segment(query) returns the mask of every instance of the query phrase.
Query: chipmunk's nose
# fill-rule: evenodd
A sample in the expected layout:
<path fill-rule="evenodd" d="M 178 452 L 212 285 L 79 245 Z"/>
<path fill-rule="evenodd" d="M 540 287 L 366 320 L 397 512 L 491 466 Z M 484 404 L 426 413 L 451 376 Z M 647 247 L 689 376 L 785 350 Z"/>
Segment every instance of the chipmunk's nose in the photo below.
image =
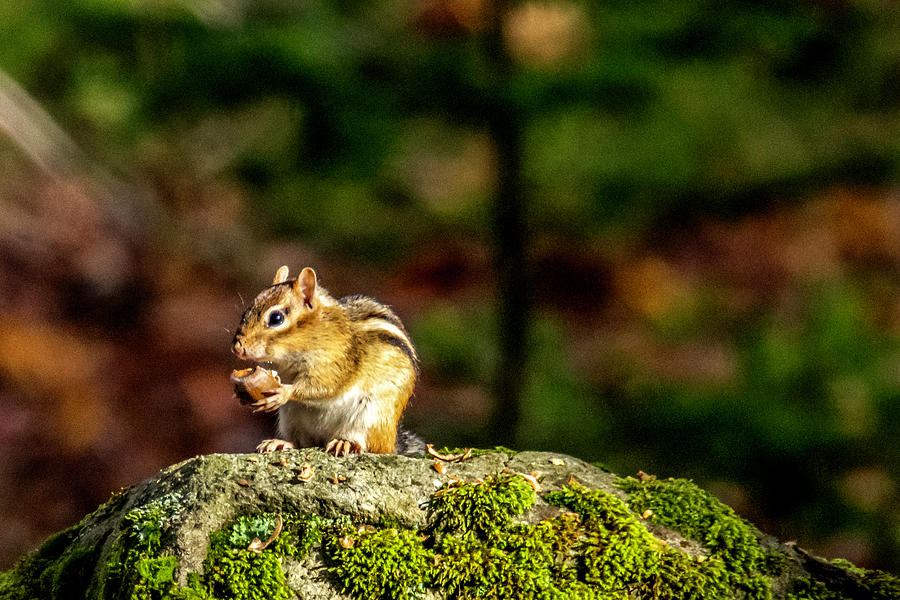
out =
<path fill-rule="evenodd" d="M 242 360 L 246 360 L 246 351 L 243 346 L 241 337 L 237 334 L 234 339 L 233 344 L 232 350 L 235 355 Z"/>

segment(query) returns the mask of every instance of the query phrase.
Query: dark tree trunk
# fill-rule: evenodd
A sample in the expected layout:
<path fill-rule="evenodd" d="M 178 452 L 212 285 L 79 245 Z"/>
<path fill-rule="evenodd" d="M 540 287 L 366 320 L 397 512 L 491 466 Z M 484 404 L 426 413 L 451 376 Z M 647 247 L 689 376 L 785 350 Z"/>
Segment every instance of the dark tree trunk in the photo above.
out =
<path fill-rule="evenodd" d="M 507 9 L 507 2 L 494 2 L 490 29 L 485 38 L 485 50 L 490 77 L 485 118 L 495 146 L 498 176 L 494 202 L 492 229 L 495 246 L 495 266 L 498 284 L 498 333 L 499 353 L 494 382 L 495 405 L 489 427 L 491 434 L 498 444 L 514 446 L 519 423 L 528 354 L 528 334 L 531 304 L 526 252 L 528 244 L 527 210 L 522 181 L 522 112 L 510 90 L 512 63 L 504 48 L 502 36 L 502 19 Z"/>

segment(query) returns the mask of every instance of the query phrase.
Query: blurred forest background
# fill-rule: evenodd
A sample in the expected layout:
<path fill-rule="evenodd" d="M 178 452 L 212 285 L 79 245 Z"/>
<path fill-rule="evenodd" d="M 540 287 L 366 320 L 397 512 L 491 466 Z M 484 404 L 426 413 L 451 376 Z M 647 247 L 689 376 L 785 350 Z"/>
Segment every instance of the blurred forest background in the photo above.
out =
<path fill-rule="evenodd" d="M 0 536 L 0 569 L 105 500 L 111 492 L 197 453 L 248 451 L 273 429 L 272 418 L 253 416 L 231 399 L 229 343 L 245 302 L 268 283 L 278 265 L 314 266 L 333 294 L 365 293 L 392 304 L 410 329 L 423 359 L 423 373 L 405 423 L 439 445 L 503 445 L 568 452 L 616 470 L 695 478 L 766 531 L 823 555 L 895 571 L 900 569 L 900 12 L 889 0 L 777 1 L 384 0 L 21 0 L 0 3 Z"/>

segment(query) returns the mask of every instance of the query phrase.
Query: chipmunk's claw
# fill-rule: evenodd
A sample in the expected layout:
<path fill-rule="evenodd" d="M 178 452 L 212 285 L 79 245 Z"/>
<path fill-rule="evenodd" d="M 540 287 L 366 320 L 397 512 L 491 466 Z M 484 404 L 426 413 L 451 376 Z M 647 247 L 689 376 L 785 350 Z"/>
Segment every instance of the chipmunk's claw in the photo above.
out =
<path fill-rule="evenodd" d="M 360 444 L 353 441 L 337 439 L 333 439 L 326 444 L 325 451 L 334 455 L 335 456 L 343 456 L 345 457 L 352 453 L 361 453 L 362 449 Z"/>
<path fill-rule="evenodd" d="M 256 453 L 269 453 L 281 450 L 289 450 L 295 448 L 294 444 L 288 441 L 279 439 L 268 439 L 262 441 L 256 448 Z"/>
<path fill-rule="evenodd" d="M 280 394 L 267 394 L 264 398 L 250 402 L 242 402 L 248 405 L 254 414 L 275 412 L 279 408 L 287 402 L 287 398 Z"/>

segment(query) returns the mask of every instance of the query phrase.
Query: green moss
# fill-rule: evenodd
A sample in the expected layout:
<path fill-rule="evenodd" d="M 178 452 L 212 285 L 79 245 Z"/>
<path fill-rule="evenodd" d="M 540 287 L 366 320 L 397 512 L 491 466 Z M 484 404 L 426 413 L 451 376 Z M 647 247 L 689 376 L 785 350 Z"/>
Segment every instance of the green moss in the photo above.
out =
<path fill-rule="evenodd" d="M 518 452 L 517 450 L 509 448 L 504 446 L 499 445 L 493 447 L 489 449 L 473 449 L 473 456 L 478 456 L 490 453 L 497 452 L 505 454 L 510 458 L 514 457 Z"/>
<path fill-rule="evenodd" d="M 489 543 L 472 531 L 443 535 L 435 544 L 435 565 L 432 570 L 432 579 L 435 585 L 451 597 L 500 599 L 504 598 L 573 597 L 568 592 L 581 583 L 569 572 L 564 572 L 563 562 L 568 543 L 558 548 L 555 523 L 546 521 L 534 526 L 516 525 L 506 530 L 503 535 Z"/>
<path fill-rule="evenodd" d="M 105 592 L 107 598 L 138 600 L 151 600 L 164 598 L 258 600 L 266 599 L 285 600 L 293 596 L 287 585 L 281 564 L 283 556 L 294 556 L 306 551 L 322 537 L 310 534 L 316 528 L 307 525 L 314 520 L 300 520 L 292 517 L 282 518 L 282 531 L 265 549 L 257 553 L 247 549 L 254 539 L 267 540 L 274 532 L 279 517 L 271 513 L 241 516 L 224 528 L 212 533 L 202 575 L 195 574 L 185 587 L 178 586 L 176 580 L 177 558 L 159 554 L 162 539 L 174 520 L 180 499 L 171 495 L 130 511 L 124 516 L 121 535 L 110 555 Z"/>
<path fill-rule="evenodd" d="M 833 582 L 830 584 L 809 578 L 795 581 L 790 591 L 786 596 L 786 600 L 895 600 L 900 597 L 900 578 L 882 571 L 862 569 L 843 559 L 839 559 L 831 562 L 856 577 L 841 581 L 839 586 Z"/>
<path fill-rule="evenodd" d="M 502 453 L 507 455 L 507 457 L 511 458 L 518 454 L 518 451 L 507 447 L 498 445 L 491 448 L 476 448 L 444 447 L 436 450 L 439 454 L 450 455 L 462 454 L 468 451 L 472 457 L 476 457 L 494 453 Z M 425 454 L 426 458 L 431 455 Z"/>
<path fill-rule="evenodd" d="M 537 526 L 514 525 L 511 519 L 532 507 L 536 496 L 533 488 L 519 475 L 500 474 L 479 483 L 465 483 L 450 485 L 436 492 L 430 504 L 431 524 L 424 535 L 392 527 L 364 527 L 349 535 L 333 534 L 325 546 L 331 564 L 330 571 L 342 589 L 358 598 L 382 598 L 403 599 L 422 597 L 427 587 L 438 587 L 455 597 L 509 598 L 529 598 L 537 590 L 547 590 L 551 588 L 554 551 L 550 523 Z"/>
<path fill-rule="evenodd" d="M 626 587 L 632 588 L 657 572 L 662 552 L 662 546 L 635 518 L 621 500 L 603 491 L 579 487 L 566 487 L 561 491 L 548 493 L 545 499 L 551 504 L 567 508 L 581 515 L 584 522 L 584 533 L 578 547 L 583 557 L 585 572 L 585 581 L 600 590 L 610 592 Z"/>
<path fill-rule="evenodd" d="M 133 509 L 123 516 L 119 537 L 112 548 L 107 565 L 106 577 L 102 595 L 109 599 L 148 600 L 161 597 L 175 587 L 174 570 L 178 560 L 173 557 L 157 557 L 163 535 L 171 526 L 181 502 L 180 495 L 172 493 Z"/>
<path fill-rule="evenodd" d="M 234 525 L 213 533 L 210 537 L 210 545 L 204 564 L 204 582 L 211 598 L 242 600 L 287 600 L 292 597 L 292 593 L 286 582 L 280 559 L 283 555 L 274 550 L 266 549 L 258 553 L 246 549 L 249 542 L 235 546 L 235 540 L 241 540 L 244 530 L 237 524 L 246 525 L 248 518 L 244 518 Z"/>
<path fill-rule="evenodd" d="M 895 600 L 900 598 L 900 578 L 894 575 L 878 570 L 870 570 L 865 572 L 861 579 L 860 584 L 863 590 L 869 593 L 869 597 L 873 600 Z"/>
<path fill-rule="evenodd" d="M 425 536 L 392 527 L 379 528 L 364 527 L 350 535 L 333 535 L 325 547 L 332 565 L 330 571 L 342 589 L 358 598 L 389 598 L 403 599 L 422 597 L 427 587 L 438 587 L 452 597 L 509 598 L 529 598 L 552 591 L 558 556 L 556 526 L 548 521 L 532 526 L 512 523 L 512 518 L 529 509 L 535 503 L 535 491 L 523 478 L 515 475 L 500 474 L 481 483 L 465 483 L 448 486 L 437 492 L 431 502 L 431 524 Z"/>
<path fill-rule="evenodd" d="M 423 597 L 429 578 L 429 570 L 434 555 L 422 545 L 422 540 L 415 532 L 393 528 L 377 529 L 364 528 L 351 535 L 330 537 L 326 550 L 333 561 L 328 571 L 341 583 L 343 591 L 360 598 L 381 598 L 397 600 L 407 600 Z"/>
<path fill-rule="evenodd" d="M 617 480 L 618 486 L 628 493 L 629 506 L 636 512 L 652 511 L 652 521 L 670 528 L 705 545 L 709 551 L 710 558 L 723 561 L 725 565 L 724 576 L 730 588 L 736 593 L 744 593 L 748 598 L 763 600 L 771 598 L 770 569 L 776 569 L 778 563 L 759 543 L 756 531 L 753 527 L 736 515 L 732 509 L 688 480 L 680 479 L 659 480 L 652 478 L 642 481 L 630 477 Z"/>
<path fill-rule="evenodd" d="M 584 523 L 576 548 L 583 557 L 584 573 L 583 579 L 593 589 L 615 594 L 627 589 L 630 597 L 662 599 L 696 599 L 729 597 L 722 561 L 713 559 L 698 562 L 679 550 L 668 547 L 652 536 L 620 499 L 608 493 L 579 486 L 573 486 L 545 495 L 549 503 L 567 508 L 579 514 Z"/>
<path fill-rule="evenodd" d="M 786 600 L 844 600 L 844 595 L 836 592 L 829 591 L 823 583 L 807 578 L 794 582 L 792 589 L 786 594 Z"/>
<path fill-rule="evenodd" d="M 343 521 L 336 522 L 335 520 L 327 519 L 314 515 L 312 515 L 304 519 L 296 520 L 294 530 L 296 534 L 294 537 L 295 541 L 295 546 L 294 557 L 301 558 L 307 555 L 311 549 L 322 541 L 326 529 L 331 528 L 344 526 L 350 522 L 348 518 L 345 525 Z"/>
<path fill-rule="evenodd" d="M 269 536 L 273 533 L 277 525 L 278 517 L 270 513 L 257 515 L 243 516 L 236 520 L 229 529 L 227 539 L 227 543 L 233 547 L 240 548 L 246 548 L 254 539 L 267 540 Z"/>
<path fill-rule="evenodd" d="M 347 531 L 349 519 L 326 519 L 315 515 L 304 517 L 293 515 L 282 516 L 282 531 L 265 549 L 257 553 L 247 549 L 254 539 L 266 541 L 273 535 L 279 516 L 272 513 L 240 516 L 227 526 L 211 534 L 209 547 L 204 564 L 204 573 L 189 579 L 189 588 L 201 598 L 229 600 L 285 600 L 293 597 L 293 593 L 287 584 L 281 563 L 285 557 L 301 558 L 307 555 L 313 546 L 320 544 L 326 531 L 334 533 Z"/>
<path fill-rule="evenodd" d="M 654 538 L 620 499 L 608 493 L 577 486 L 546 494 L 548 503 L 572 510 L 533 525 L 514 522 L 513 518 L 531 507 L 535 501 L 534 489 L 521 477 L 501 474 L 482 483 L 465 483 L 446 487 L 435 494 L 431 504 L 431 524 L 424 535 L 391 527 L 364 527 L 349 536 L 332 535 L 324 545 L 331 564 L 330 571 L 342 589 L 357 598 L 416 598 L 432 587 L 453 598 L 505 598 L 608 599 L 651 598 L 659 600 L 733 597 L 720 559 L 711 559 L 700 562 Z"/>
<path fill-rule="evenodd" d="M 320 521 L 317 517 L 305 520 L 289 516 L 282 519 L 282 532 L 259 554 L 246 549 L 254 539 L 268 540 L 274 532 L 279 517 L 270 513 L 241 516 L 225 527 L 210 534 L 210 542 L 202 574 L 189 574 L 187 586 L 177 585 L 175 576 L 178 562 L 174 556 L 158 555 L 162 538 L 171 524 L 178 498 L 167 498 L 133 510 L 124 517 L 122 534 L 112 556 L 121 558 L 121 564 L 109 570 L 105 597 L 135 600 L 176 599 L 187 600 L 260 600 L 264 599 L 287 600 L 294 595 L 286 583 L 281 563 L 284 556 L 300 556 L 322 537 L 310 535 L 308 523 Z"/>
<path fill-rule="evenodd" d="M 254 539 L 269 540 L 278 524 L 279 516 L 271 513 L 241 516 L 211 535 L 202 573 L 188 574 L 186 586 L 176 584 L 177 558 L 161 553 L 166 535 L 179 514 L 180 498 L 173 494 L 126 512 L 112 542 L 100 597 L 135 600 L 286 600 L 293 597 L 281 566 L 285 557 L 304 558 L 314 547 L 321 547 L 328 574 L 338 588 L 357 598 L 417 599 L 433 590 L 449 598 L 533 598 L 567 600 L 677 600 L 770 598 L 768 575 L 785 571 L 791 563 L 788 555 L 762 549 L 756 531 L 718 501 L 689 482 L 622 479 L 618 484 L 629 493 L 630 508 L 615 495 L 577 485 L 544 494 L 547 503 L 565 509 L 551 518 L 532 524 L 515 519 L 540 501 L 530 483 L 516 474 L 499 474 L 482 481 L 453 483 L 437 491 L 430 501 L 429 524 L 421 532 L 404 528 L 396 519 L 383 515 L 377 526 L 353 524 L 348 517 L 333 520 L 314 516 L 283 515 L 280 534 L 260 553 L 247 550 Z M 105 539 L 85 543 L 83 523 L 52 538 L 14 570 L 0 576 L 0 596 L 5 600 L 84 597 Z M 859 569 L 844 561 L 832 561 L 851 576 L 838 590 L 814 579 L 796 581 L 785 591 L 787 600 L 884 600 L 900 597 L 900 582 L 889 574 Z M 710 554 L 700 561 L 654 538 L 634 511 L 652 510 L 655 520 L 705 544 Z"/>
<path fill-rule="evenodd" d="M 838 558 L 830 561 L 832 565 L 839 567 L 844 570 L 854 574 L 861 577 L 866 573 L 865 569 L 860 568 L 855 565 L 850 561 L 842 558 Z"/>
<path fill-rule="evenodd" d="M 177 558 L 173 556 L 164 556 L 154 557 L 142 556 L 133 564 L 133 571 L 129 572 L 126 579 L 130 585 L 121 597 L 125 597 L 134 600 L 152 600 L 174 596 L 178 591 L 174 578 L 175 570 L 177 566 Z"/>
<path fill-rule="evenodd" d="M 725 566 L 721 560 L 709 559 L 699 562 L 682 552 L 667 547 L 661 557 L 657 571 L 641 583 L 641 597 L 651 598 L 687 600 L 704 600 L 710 598 L 727 598 L 731 597 L 725 574 Z"/>
<path fill-rule="evenodd" d="M 39 579 L 41 588 L 48 591 L 53 598 L 76 598 L 82 595 L 86 582 L 90 581 L 96 567 L 101 549 L 97 546 L 80 547 L 74 544 L 67 553 L 42 573 Z"/>
<path fill-rule="evenodd" d="M 472 531 L 481 536 L 492 537 L 499 534 L 510 522 L 513 516 L 521 514 L 533 506 L 536 494 L 530 484 L 523 477 L 507 474 L 500 474 L 480 484 L 451 485 L 438 490 L 431 499 L 430 508 L 433 516 L 431 529 L 435 532 L 458 530 Z"/>
<path fill-rule="evenodd" d="M 25 559 L 14 569 L 6 573 L 0 574 L 0 597 L 6 599 L 44 597 L 53 598 L 80 598 L 95 568 L 99 552 L 98 543 L 81 544 L 75 543 L 84 526 L 80 524 L 50 537 L 32 556 Z"/>
<path fill-rule="evenodd" d="M 293 593 L 287 585 L 282 566 L 283 558 L 289 556 L 299 559 L 307 555 L 311 548 L 321 542 L 325 531 L 341 531 L 345 529 L 347 521 L 326 519 L 317 516 L 301 517 L 294 515 L 282 516 L 282 531 L 265 549 L 258 553 L 246 549 L 254 539 L 268 540 L 275 531 L 279 517 L 271 512 L 258 515 L 241 516 L 226 527 L 211 534 L 209 548 L 204 564 L 204 574 L 196 577 L 191 587 L 205 593 L 210 600 L 221 599 L 247 600 L 284 599 L 293 597 Z"/>
<path fill-rule="evenodd" d="M 0 573 L 0 597 L 9 600 L 31 598 L 82 598 L 94 574 L 105 537 L 85 539 L 83 535 L 91 523 L 104 517 L 119 508 L 124 500 L 122 493 L 114 493 L 110 499 L 76 525 L 49 537 L 36 552 L 25 558 L 13 569 L 5 573 Z"/>
<path fill-rule="evenodd" d="M 593 461 L 588 464 L 600 469 L 605 472 L 610 473 L 611 469 L 608 467 L 606 463 L 599 461 Z"/>

